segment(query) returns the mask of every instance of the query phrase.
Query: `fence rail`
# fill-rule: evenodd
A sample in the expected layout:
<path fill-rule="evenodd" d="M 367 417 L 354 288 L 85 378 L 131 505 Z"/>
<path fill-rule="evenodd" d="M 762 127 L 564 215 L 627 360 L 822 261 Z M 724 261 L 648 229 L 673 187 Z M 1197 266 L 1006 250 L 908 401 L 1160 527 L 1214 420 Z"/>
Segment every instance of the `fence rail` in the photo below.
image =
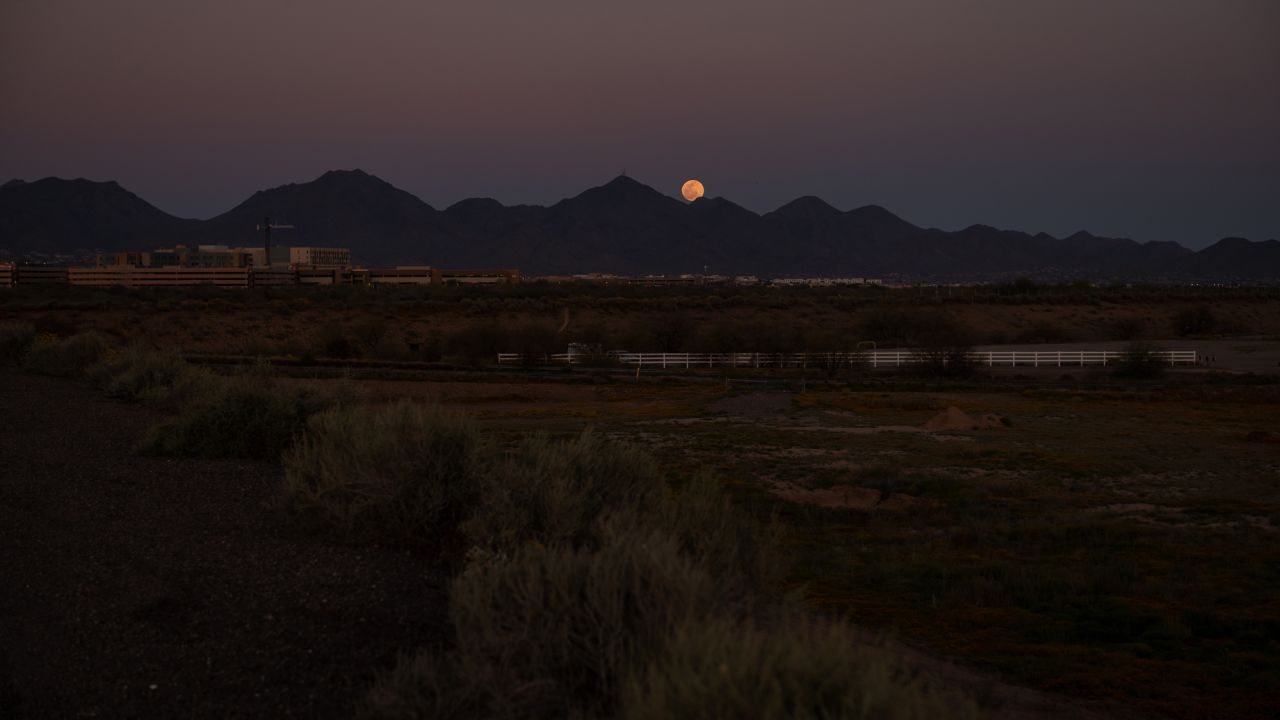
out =
<path fill-rule="evenodd" d="M 947 357 L 920 350 L 874 350 L 848 353 L 637 353 L 616 351 L 601 355 L 574 353 L 545 354 L 528 358 L 518 353 L 498 353 L 498 364 L 532 364 L 539 365 L 611 363 L 631 366 L 660 368 L 701 368 L 724 367 L 747 368 L 840 368 L 867 367 L 875 369 L 897 367 L 939 360 L 945 362 Z M 990 367 L 1030 366 L 1037 367 L 1104 366 L 1123 359 L 1125 352 L 1108 350 L 1084 350 L 1080 351 L 974 351 L 966 354 L 971 362 Z M 1194 365 L 1198 363 L 1198 352 L 1193 350 L 1153 351 L 1152 358 L 1173 365 Z"/>

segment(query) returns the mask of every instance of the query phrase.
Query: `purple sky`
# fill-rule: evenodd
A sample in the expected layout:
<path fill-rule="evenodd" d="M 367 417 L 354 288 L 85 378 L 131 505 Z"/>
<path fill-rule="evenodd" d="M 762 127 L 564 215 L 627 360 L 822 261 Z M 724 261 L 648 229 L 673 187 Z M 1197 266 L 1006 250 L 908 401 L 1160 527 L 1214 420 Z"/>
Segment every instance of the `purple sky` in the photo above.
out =
<path fill-rule="evenodd" d="M 1171 239 L 1198 248 L 1227 235 L 1280 238 L 1280 2 L 1273 0 L 733 0 L 615 2 L 604 0 L 296 0 L 1 0 L 0 16 L 0 179 L 57 176 L 116 180 L 169 213 L 200 218 L 225 211 L 259 188 L 311 179 L 328 169 L 360 167 L 442 208 L 468 196 L 492 196 L 506 203 L 550 203 L 626 172 L 674 197 L 686 177 L 700 177 L 709 192 L 764 212 L 803 194 L 819 195 L 841 209 L 878 203 L 919 224 L 954 229 L 977 223 L 1064 235 L 1079 229 L 1142 240 Z"/>

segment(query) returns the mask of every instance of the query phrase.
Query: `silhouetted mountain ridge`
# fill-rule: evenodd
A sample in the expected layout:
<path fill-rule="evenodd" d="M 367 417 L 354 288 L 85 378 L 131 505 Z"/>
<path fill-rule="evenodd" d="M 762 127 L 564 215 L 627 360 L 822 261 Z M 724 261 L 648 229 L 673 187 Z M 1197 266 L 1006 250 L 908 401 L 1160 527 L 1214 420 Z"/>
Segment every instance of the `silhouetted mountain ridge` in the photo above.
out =
<path fill-rule="evenodd" d="M 281 245 L 349 246 L 357 260 L 370 265 L 422 263 L 445 267 L 518 267 L 528 275 L 603 272 L 630 274 L 701 272 L 763 276 L 856 276 L 948 280 L 980 280 L 1012 277 L 1280 281 L 1280 243 L 1227 238 L 1197 253 L 1171 242 L 1137 242 L 1078 232 L 1064 239 L 976 224 L 955 232 L 918 227 L 876 204 L 843 211 L 814 196 L 800 197 L 763 216 L 718 196 L 685 203 L 624 175 L 549 206 L 505 205 L 492 198 L 468 198 L 441 211 L 377 177 L 357 169 L 328 171 L 315 180 L 260 190 L 229 211 L 208 220 L 186 220 L 169 215 L 112 182 L 48 178 L 30 183 L 15 179 L 0 186 L 0 247 L 12 254 L 137 249 L 176 244 L 260 245 L 255 226 L 265 217 L 295 226 L 274 236 Z"/>

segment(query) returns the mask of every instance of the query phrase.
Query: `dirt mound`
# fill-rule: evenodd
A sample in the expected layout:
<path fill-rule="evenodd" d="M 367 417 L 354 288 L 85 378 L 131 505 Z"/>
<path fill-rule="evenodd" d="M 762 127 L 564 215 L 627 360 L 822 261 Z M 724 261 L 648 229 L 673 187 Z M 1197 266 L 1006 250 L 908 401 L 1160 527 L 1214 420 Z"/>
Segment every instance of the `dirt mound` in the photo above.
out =
<path fill-rule="evenodd" d="M 914 496 L 898 493 L 891 493 L 870 488 L 847 485 L 841 485 L 824 488 L 810 489 L 787 483 L 778 483 L 771 489 L 774 494 L 784 500 L 795 503 L 830 508 L 845 508 L 898 511 L 928 504 L 926 500 Z"/>
<path fill-rule="evenodd" d="M 950 406 L 932 418 L 922 426 L 925 430 L 936 431 L 963 431 L 1005 427 L 1005 422 L 1001 416 L 989 413 L 975 418 L 954 406 Z"/>
<path fill-rule="evenodd" d="M 1275 444 L 1280 444 L 1280 434 L 1266 430 L 1254 430 L 1246 433 L 1245 440 L 1249 442 L 1255 442 Z"/>

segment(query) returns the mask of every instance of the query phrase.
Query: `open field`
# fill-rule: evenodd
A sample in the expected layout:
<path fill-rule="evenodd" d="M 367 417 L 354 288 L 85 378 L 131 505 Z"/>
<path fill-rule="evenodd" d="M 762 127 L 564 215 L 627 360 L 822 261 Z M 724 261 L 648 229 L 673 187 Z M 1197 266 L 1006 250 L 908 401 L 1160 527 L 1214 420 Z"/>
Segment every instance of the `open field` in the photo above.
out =
<path fill-rule="evenodd" d="M 1008 392 L 777 392 L 729 394 L 722 386 L 488 384 L 358 381 L 368 403 L 404 397 L 433 398 L 501 428 L 570 432 L 585 426 L 647 446 L 668 467 L 689 472 L 708 466 L 730 481 L 742 501 L 762 514 L 777 513 L 786 523 L 788 553 L 797 561 L 790 579 L 814 607 L 846 615 L 868 628 L 886 629 L 937 654 L 1116 713 L 1179 717 L 1268 717 L 1280 709 L 1272 689 L 1280 678 L 1280 439 L 1275 423 L 1280 387 L 1051 385 Z M 931 419 L 952 406 L 974 417 L 995 414 L 1004 420 L 982 429 L 924 429 Z"/>
<path fill-rule="evenodd" d="M 4 598 L 0 703 L 37 716 L 118 707 L 143 716 L 227 714 L 212 698 L 232 686 L 273 689 L 244 696 L 240 713 L 348 715 L 371 683 L 414 648 L 463 646 L 447 585 L 455 536 L 423 546 L 369 546 L 331 529 L 311 534 L 289 522 L 272 489 L 281 483 L 280 451 L 314 413 L 337 402 L 352 418 L 383 418 L 434 406 L 475 421 L 483 452 L 507 459 L 487 491 L 503 495 L 522 471 L 510 453 L 536 435 L 609 439 L 643 448 L 661 470 L 672 517 L 690 478 L 711 476 L 746 516 L 780 524 L 775 543 L 787 560 L 780 587 L 817 617 L 846 619 L 862 633 L 887 634 L 916 667 L 934 667 L 989 717 L 1264 718 L 1280 710 L 1280 444 L 1274 338 L 1163 339 L 1218 358 L 1207 366 L 1133 380 L 1104 369 L 1015 368 L 950 379 L 906 373 L 758 371 L 635 372 L 613 368 L 507 369 L 416 363 L 411 367 L 310 365 L 302 354 L 279 366 L 216 366 L 217 375 L 78 335 L 59 345 L 25 327 L 27 370 L 82 378 L 53 380 L 5 369 L 3 376 L 5 474 L 0 509 L 20 541 L 7 545 L 0 569 L 22 589 Z M 270 401 L 244 417 L 280 415 L 280 428 L 260 421 L 266 444 L 243 446 L 258 462 L 181 457 L 183 444 L 200 440 L 171 418 L 216 417 L 217 406 L 182 397 L 200 392 L 240 402 Z M 13 308 L 5 316 L 45 323 L 44 333 L 101 329 L 107 337 L 198 351 L 133 309 Z M 182 333 L 224 321 L 216 302 L 182 315 Z M 269 324 L 308 317 L 270 303 L 238 310 Z M 383 443 L 373 431 L 371 457 L 396 457 L 404 443 Z M 1210 307 L 1219 322 L 1253 300 L 1225 300 Z M 333 421 L 333 438 L 360 428 L 363 420 Z M 647 459 L 591 466 L 625 474 Z M 379 472 L 358 456 L 341 461 L 354 472 Z M 155 425 L 170 428 L 170 446 L 148 440 Z M 101 398 L 102 391 L 153 407 L 139 409 Z M 394 311 L 383 319 L 383 335 L 402 327 Z M 286 455 L 284 476 L 296 475 L 300 455 Z M 69 679 L 98 677 L 92 685 L 67 691 Z M 142 457 L 137 448 L 174 453 L 180 457 Z M 692 533 L 723 527 L 710 515 Z M 318 454 L 317 473 L 338 465 Z M 1274 320 L 1264 302 L 1259 330 Z M 142 379 L 163 377 L 159 395 Z M 402 523 L 407 538 L 421 529 Z"/>
<path fill-rule="evenodd" d="M 610 350 L 711 352 L 850 351 L 859 341 L 875 341 L 882 347 L 913 345 L 942 335 L 974 345 L 1043 344 L 1249 336 L 1280 338 L 1280 291 L 1273 288 L 1081 288 L 1073 286 L 886 289 L 779 289 L 720 286 L 676 288 L 631 288 L 527 285 L 489 288 L 332 288 L 246 291 L 153 289 L 29 288 L 0 292 L 0 320 L 28 322 L 57 333 L 94 329 L 125 342 L 138 340 L 184 352 L 380 358 L 394 360 L 456 358 L 488 364 L 497 352 L 563 352 L 569 342 L 597 343 Z"/>

